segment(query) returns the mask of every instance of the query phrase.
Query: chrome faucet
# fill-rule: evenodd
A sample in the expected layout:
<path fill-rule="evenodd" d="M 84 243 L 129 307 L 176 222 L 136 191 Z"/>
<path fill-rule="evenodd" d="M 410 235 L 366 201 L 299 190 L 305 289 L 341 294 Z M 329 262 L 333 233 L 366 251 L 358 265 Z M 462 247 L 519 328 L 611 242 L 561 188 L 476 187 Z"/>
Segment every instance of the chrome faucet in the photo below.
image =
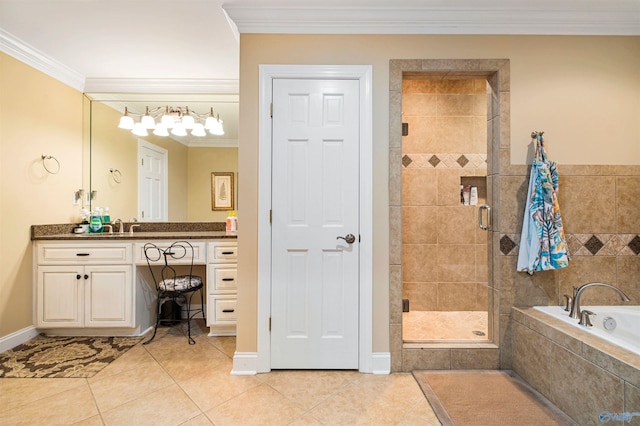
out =
<path fill-rule="evenodd" d="M 594 287 L 604 287 L 609 288 L 617 292 L 620 296 L 623 301 L 631 301 L 621 290 L 616 287 L 602 283 L 594 282 L 592 283 L 585 284 L 577 288 L 574 286 L 574 295 L 573 300 L 571 304 L 571 310 L 569 316 L 575 319 L 581 319 L 581 314 L 580 299 L 582 294 L 587 288 Z"/>
<path fill-rule="evenodd" d="M 118 218 L 117 218 L 112 222 L 112 226 L 113 225 L 119 224 L 118 232 L 119 234 L 123 234 L 124 232 L 124 224 L 122 220 Z"/>

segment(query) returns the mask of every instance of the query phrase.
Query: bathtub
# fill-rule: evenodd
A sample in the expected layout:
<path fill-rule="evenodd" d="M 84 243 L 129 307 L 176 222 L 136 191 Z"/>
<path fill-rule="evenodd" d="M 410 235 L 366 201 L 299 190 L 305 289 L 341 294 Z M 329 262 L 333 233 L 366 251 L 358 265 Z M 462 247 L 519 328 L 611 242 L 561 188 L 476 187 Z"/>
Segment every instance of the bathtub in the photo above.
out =
<path fill-rule="evenodd" d="M 560 306 L 536 306 L 534 308 L 573 325 L 578 328 L 610 342 L 640 356 L 640 306 L 622 306 L 584 306 L 580 308 L 583 310 L 588 310 L 597 314 L 591 316 L 591 321 L 594 327 L 586 327 L 578 324 L 578 319 L 569 318 L 569 313 Z"/>

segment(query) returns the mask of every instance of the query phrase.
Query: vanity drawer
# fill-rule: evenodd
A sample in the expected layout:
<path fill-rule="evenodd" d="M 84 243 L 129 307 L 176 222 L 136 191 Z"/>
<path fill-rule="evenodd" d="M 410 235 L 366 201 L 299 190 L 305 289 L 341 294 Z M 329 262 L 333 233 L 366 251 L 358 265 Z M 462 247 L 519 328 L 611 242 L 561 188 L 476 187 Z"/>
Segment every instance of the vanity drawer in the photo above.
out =
<path fill-rule="evenodd" d="M 214 308 L 212 313 L 214 314 L 213 323 L 216 324 L 235 323 L 237 318 L 236 309 L 236 298 L 224 298 L 212 297 Z"/>
<path fill-rule="evenodd" d="M 208 258 L 209 263 L 221 262 L 235 262 L 237 259 L 237 243 L 217 242 L 209 243 Z"/>
<path fill-rule="evenodd" d="M 78 244 L 71 245 L 65 244 L 50 244 L 38 244 L 37 257 L 38 264 L 44 265 L 47 264 L 91 263 L 96 264 L 119 264 L 131 262 L 131 244 Z"/>
<path fill-rule="evenodd" d="M 233 265 L 226 266 L 210 265 L 208 267 L 207 274 L 209 277 L 209 283 L 213 282 L 212 288 L 209 288 L 209 294 L 218 291 L 231 291 L 235 292 L 237 289 L 237 267 Z"/>
<path fill-rule="evenodd" d="M 189 242 L 193 247 L 193 264 L 206 264 L 206 243 L 202 242 Z M 147 262 L 144 251 L 145 243 L 134 243 L 134 259 L 136 264 L 141 265 L 146 265 Z M 174 241 L 152 241 L 152 243 L 163 249 L 165 249 L 171 245 Z M 189 255 L 182 259 L 175 259 L 170 263 L 177 264 L 188 264 L 192 263 Z M 162 257 L 151 264 L 165 264 Z"/>

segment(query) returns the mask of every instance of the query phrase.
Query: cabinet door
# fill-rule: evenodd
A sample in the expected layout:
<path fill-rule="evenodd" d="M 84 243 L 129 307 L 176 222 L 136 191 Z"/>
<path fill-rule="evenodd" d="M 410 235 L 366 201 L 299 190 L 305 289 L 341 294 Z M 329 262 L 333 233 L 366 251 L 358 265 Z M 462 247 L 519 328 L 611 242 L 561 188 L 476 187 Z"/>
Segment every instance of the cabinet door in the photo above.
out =
<path fill-rule="evenodd" d="M 131 266 L 127 265 L 120 265 L 108 266 L 85 266 L 85 273 L 89 276 L 84 283 L 84 300 L 85 306 L 84 327 L 133 327 L 133 290 Z"/>
<path fill-rule="evenodd" d="M 84 268 L 71 266 L 39 266 L 37 282 L 36 321 L 38 327 L 53 327 L 57 328 L 68 327 L 82 327 L 83 305 Z"/>

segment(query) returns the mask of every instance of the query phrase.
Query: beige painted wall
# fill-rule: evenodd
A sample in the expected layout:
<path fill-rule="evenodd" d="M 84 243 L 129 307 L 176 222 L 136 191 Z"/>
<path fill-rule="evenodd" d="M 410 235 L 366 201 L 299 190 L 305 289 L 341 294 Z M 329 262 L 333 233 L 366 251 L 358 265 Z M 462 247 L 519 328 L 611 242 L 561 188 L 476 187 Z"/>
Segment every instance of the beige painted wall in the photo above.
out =
<path fill-rule="evenodd" d="M 239 312 L 237 350 L 243 352 L 257 351 L 257 228 L 256 221 L 258 185 L 258 65 L 266 64 L 373 64 L 374 172 L 374 299 L 373 303 L 374 351 L 389 351 L 388 290 L 388 149 L 389 59 L 509 59 L 511 72 L 511 158 L 513 164 L 527 164 L 532 156 L 529 145 L 531 130 L 544 130 L 549 157 L 558 162 L 560 173 L 563 164 L 640 164 L 640 37 L 482 36 L 360 35 L 277 35 L 241 34 L 239 168 L 241 191 L 240 195 L 242 231 L 239 235 L 239 275 L 238 308 Z"/>
<path fill-rule="evenodd" d="M 237 192 L 238 148 L 203 148 L 191 147 L 188 152 L 188 221 L 202 221 L 225 222 L 228 211 L 212 211 L 211 172 L 232 172 L 234 176 L 234 192 L 235 210 L 237 210 Z"/>
<path fill-rule="evenodd" d="M 71 204 L 73 192 L 82 187 L 82 112 L 83 94 L 0 52 L 0 151 L 0 258 L 2 262 L 2 273 L 0 277 L 0 338 L 33 325 L 32 258 L 30 228 L 31 224 L 66 223 L 76 219 L 77 208 Z M 60 162 L 60 171 L 54 175 L 48 174 L 43 168 L 41 158 L 43 154 L 55 156 Z"/>

